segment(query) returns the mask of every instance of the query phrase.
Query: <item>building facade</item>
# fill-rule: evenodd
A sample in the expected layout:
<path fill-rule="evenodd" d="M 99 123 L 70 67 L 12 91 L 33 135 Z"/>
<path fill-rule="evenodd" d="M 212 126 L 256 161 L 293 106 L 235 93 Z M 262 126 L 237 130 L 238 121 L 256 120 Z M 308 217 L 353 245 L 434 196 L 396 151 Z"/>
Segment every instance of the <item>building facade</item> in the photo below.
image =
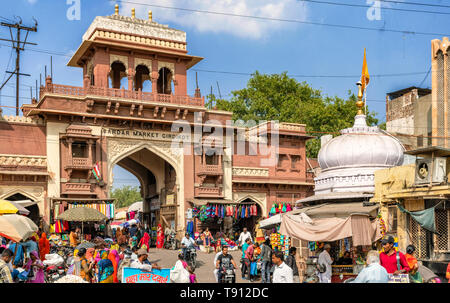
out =
<path fill-rule="evenodd" d="M 29 199 L 37 202 L 39 213 L 47 224 L 53 223 L 58 212 L 74 204 L 110 204 L 109 192 L 114 181 L 113 168 L 118 165 L 131 172 L 139 180 L 143 204 L 144 222 L 153 226 L 158 223 L 174 228 L 180 233 L 185 230 L 191 208 L 205 204 L 230 205 L 250 204 L 257 206 L 258 215 L 251 223 L 262 217 L 266 217 L 273 203 L 293 202 L 312 194 L 313 174 L 308 171 L 305 144 L 310 137 L 306 134 L 305 125 L 284 123 L 274 126 L 270 123 L 247 127 L 239 127 L 228 124 L 233 113 L 206 108 L 204 98 L 197 87 L 194 96 L 187 96 L 187 70 L 201 61 L 200 57 L 189 55 L 187 50 L 186 33 L 155 22 L 150 11 L 148 20 L 137 19 L 132 11 L 132 17 L 121 16 L 117 7 L 114 15 L 96 18 L 83 36 L 81 45 L 67 65 L 83 69 L 83 85 L 79 87 L 55 84 L 50 76 L 46 78 L 38 99 L 22 106 L 23 117 L 4 117 L 0 124 L 1 141 L 0 150 L 0 198 L 7 198 L 20 193 L 20 199 Z M 263 154 L 260 149 L 263 144 L 269 152 Z"/>

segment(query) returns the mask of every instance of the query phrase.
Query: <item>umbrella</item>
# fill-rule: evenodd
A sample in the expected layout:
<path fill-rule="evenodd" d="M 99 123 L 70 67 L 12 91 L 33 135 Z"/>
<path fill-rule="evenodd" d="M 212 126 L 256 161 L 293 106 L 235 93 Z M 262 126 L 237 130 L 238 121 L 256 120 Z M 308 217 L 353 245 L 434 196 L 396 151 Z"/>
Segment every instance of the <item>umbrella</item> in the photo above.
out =
<path fill-rule="evenodd" d="M 14 214 L 18 212 L 18 208 L 13 205 L 10 201 L 2 200 L 0 200 L 0 213 L 3 214 Z"/>
<path fill-rule="evenodd" d="M 83 224 L 85 222 L 96 222 L 106 220 L 108 219 L 105 215 L 95 209 L 86 207 L 76 207 L 67 210 L 59 215 L 57 218 L 59 220 L 82 222 L 82 235 L 84 227 Z"/>
<path fill-rule="evenodd" d="M 86 207 L 76 207 L 67 210 L 59 215 L 57 218 L 59 220 L 69 221 L 82 222 L 96 222 L 106 220 L 108 219 L 105 215 L 95 209 Z"/>
<path fill-rule="evenodd" d="M 126 219 L 126 213 L 125 211 L 121 211 L 117 213 L 116 214 L 114 217 L 116 220 L 125 219 Z"/>
<path fill-rule="evenodd" d="M 86 249 L 91 248 L 95 248 L 96 245 L 94 243 L 90 242 L 84 242 L 80 244 L 75 248 L 78 250 L 81 248 L 85 248 Z"/>
<path fill-rule="evenodd" d="M 138 212 L 142 212 L 143 208 L 143 203 L 141 200 L 140 202 L 136 202 L 132 204 L 128 207 L 128 212 L 136 211 Z"/>
<path fill-rule="evenodd" d="M 10 203 L 18 209 L 18 214 L 25 215 L 29 215 L 30 211 L 27 209 L 22 205 L 14 201 L 7 201 Z"/>
<path fill-rule="evenodd" d="M 38 231 L 38 226 L 32 221 L 27 217 L 15 214 L 9 214 L 0 216 L 0 235 L 17 242 L 28 238 L 36 232 Z"/>

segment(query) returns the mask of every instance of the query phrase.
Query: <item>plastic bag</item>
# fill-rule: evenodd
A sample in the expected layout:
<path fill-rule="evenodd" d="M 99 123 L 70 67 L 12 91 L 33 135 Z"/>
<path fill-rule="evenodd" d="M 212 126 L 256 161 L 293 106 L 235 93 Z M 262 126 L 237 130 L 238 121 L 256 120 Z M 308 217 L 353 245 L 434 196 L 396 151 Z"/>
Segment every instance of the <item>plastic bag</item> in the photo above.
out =
<path fill-rule="evenodd" d="M 189 283 L 190 281 L 189 277 L 189 273 L 183 266 L 182 262 L 178 260 L 175 265 L 170 271 L 170 282 L 173 283 Z"/>

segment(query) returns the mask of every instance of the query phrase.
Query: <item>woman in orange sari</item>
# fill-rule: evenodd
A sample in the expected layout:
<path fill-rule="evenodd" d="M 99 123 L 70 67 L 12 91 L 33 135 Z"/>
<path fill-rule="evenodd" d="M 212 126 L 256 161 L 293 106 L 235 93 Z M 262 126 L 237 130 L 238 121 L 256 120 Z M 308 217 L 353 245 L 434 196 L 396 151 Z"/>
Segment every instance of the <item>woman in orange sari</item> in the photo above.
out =
<path fill-rule="evenodd" d="M 117 276 L 118 266 L 118 260 L 120 260 L 119 256 L 116 250 L 111 250 L 108 256 L 108 259 L 112 262 L 114 270 L 113 275 L 113 283 L 119 283 Z"/>
<path fill-rule="evenodd" d="M 40 258 L 42 261 L 45 260 L 45 255 L 50 253 L 50 244 L 45 232 L 44 231 L 41 235 L 41 236 L 38 243 L 39 245 L 39 250 Z"/>
<path fill-rule="evenodd" d="M 156 247 L 159 249 L 163 248 L 164 242 L 164 232 L 161 224 L 158 224 L 157 231 L 157 238 Z"/>

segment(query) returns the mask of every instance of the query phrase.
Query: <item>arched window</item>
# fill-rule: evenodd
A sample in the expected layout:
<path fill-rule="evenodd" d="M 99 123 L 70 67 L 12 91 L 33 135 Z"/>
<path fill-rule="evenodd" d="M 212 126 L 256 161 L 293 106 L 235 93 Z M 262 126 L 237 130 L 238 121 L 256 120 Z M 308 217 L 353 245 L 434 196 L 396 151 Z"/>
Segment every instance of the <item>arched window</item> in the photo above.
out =
<path fill-rule="evenodd" d="M 159 77 L 157 83 L 157 92 L 161 94 L 171 94 L 172 92 L 172 80 L 173 76 L 171 70 L 165 67 L 164 67 L 159 70 Z"/>
<path fill-rule="evenodd" d="M 147 66 L 143 65 L 137 65 L 136 70 L 134 82 L 134 88 L 137 92 L 140 88 L 141 91 L 146 91 L 150 92 L 151 90 L 150 70 L 149 70 Z"/>
<path fill-rule="evenodd" d="M 128 89 L 128 82 L 126 70 L 125 66 L 122 62 L 118 61 L 116 61 L 111 64 L 110 78 L 111 82 L 110 81 L 112 88 L 114 88 L 119 89 L 123 87 L 123 88 Z"/>

